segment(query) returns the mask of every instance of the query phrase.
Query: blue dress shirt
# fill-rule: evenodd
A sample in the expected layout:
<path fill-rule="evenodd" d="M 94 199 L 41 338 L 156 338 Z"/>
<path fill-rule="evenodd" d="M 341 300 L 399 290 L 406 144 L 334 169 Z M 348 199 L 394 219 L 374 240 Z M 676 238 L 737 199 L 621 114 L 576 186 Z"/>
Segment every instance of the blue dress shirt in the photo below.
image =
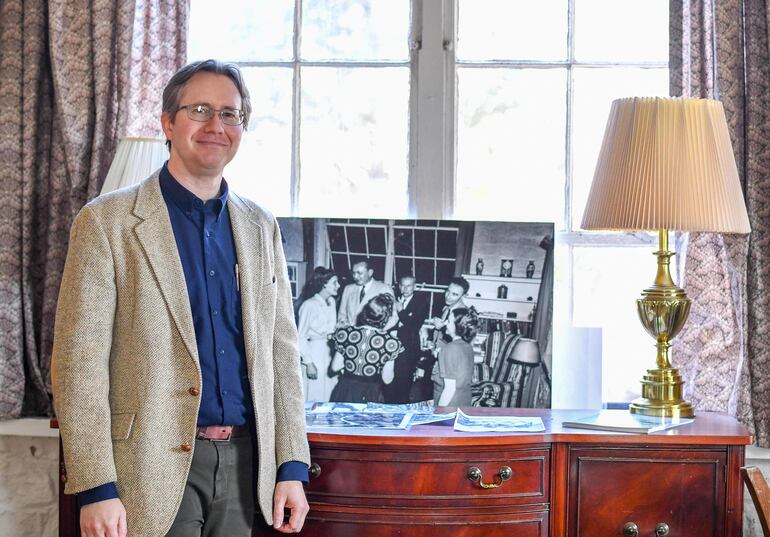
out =
<path fill-rule="evenodd" d="M 201 427 L 212 425 L 242 425 L 253 422 L 253 401 L 251 396 L 243 337 L 240 293 L 237 266 L 237 258 L 227 204 L 228 186 L 223 178 L 220 196 L 204 202 L 177 182 L 164 164 L 159 176 L 160 186 L 168 211 L 187 286 L 202 375 L 201 401 L 197 424 Z M 291 461 L 280 465 L 277 474 L 277 481 L 299 480 L 308 483 L 308 468 L 303 462 Z M 81 505 L 118 497 L 115 483 L 109 483 L 77 494 Z"/>

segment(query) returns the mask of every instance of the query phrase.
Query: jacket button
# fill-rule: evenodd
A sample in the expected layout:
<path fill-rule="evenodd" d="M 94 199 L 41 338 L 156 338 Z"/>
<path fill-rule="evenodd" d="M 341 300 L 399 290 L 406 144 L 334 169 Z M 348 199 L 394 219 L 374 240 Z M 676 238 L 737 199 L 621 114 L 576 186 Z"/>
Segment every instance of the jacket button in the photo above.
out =
<path fill-rule="evenodd" d="M 190 452 L 194 449 L 193 448 L 189 443 L 185 443 L 180 446 L 180 449 L 185 452 Z"/>
<path fill-rule="evenodd" d="M 192 396 L 198 396 L 200 392 L 199 393 L 199 389 L 195 387 L 191 387 L 188 391 Z"/>

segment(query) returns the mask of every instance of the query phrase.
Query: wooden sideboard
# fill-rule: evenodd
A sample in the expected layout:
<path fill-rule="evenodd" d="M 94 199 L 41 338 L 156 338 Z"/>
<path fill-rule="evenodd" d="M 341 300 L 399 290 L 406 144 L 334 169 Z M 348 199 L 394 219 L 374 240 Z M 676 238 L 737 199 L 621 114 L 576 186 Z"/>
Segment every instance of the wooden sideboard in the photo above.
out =
<path fill-rule="evenodd" d="M 311 429 L 308 434 L 316 477 L 312 477 L 307 494 L 311 509 L 301 536 L 427 536 L 592 537 L 633 536 L 648 537 L 741 537 L 743 490 L 739 469 L 744 464 L 744 447 L 752 442 L 747 430 L 728 415 L 700 412 L 693 423 L 651 435 L 622 434 L 562 428 L 561 422 L 587 415 L 591 411 L 523 409 L 472 409 L 467 413 L 542 416 L 546 432 L 517 435 L 456 433 L 450 425 L 424 425 L 405 431 L 371 431 L 336 434 Z M 468 477 L 472 467 L 477 468 L 484 483 L 498 483 L 501 470 L 508 467 L 512 476 L 496 488 L 485 489 Z M 256 529 L 254 535 L 278 535 L 271 530 Z M 63 526 L 59 534 L 64 537 L 76 537 Z"/>

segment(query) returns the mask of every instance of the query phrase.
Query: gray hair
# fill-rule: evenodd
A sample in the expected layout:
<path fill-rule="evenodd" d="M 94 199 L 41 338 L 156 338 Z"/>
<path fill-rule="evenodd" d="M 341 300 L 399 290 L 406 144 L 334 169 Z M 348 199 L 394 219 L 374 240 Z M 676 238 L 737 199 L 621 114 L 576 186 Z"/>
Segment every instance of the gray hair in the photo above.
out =
<path fill-rule="evenodd" d="M 226 63 L 213 59 L 207 59 L 190 63 L 182 68 L 173 75 L 164 89 L 162 99 L 162 112 L 173 118 L 174 114 L 179 110 L 181 92 L 192 77 L 199 72 L 207 72 L 226 76 L 232 81 L 239 93 L 242 101 L 241 110 L 244 115 L 244 129 L 246 131 L 251 112 L 250 96 L 238 66 L 231 63 Z M 166 144 L 170 148 L 171 143 L 167 140 Z"/>

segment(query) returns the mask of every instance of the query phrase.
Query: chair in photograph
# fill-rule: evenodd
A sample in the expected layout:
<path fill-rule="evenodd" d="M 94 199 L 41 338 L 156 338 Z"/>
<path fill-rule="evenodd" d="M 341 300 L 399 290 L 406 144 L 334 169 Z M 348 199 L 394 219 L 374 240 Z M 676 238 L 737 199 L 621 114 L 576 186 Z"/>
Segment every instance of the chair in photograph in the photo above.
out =
<path fill-rule="evenodd" d="M 754 466 L 749 466 L 745 467 L 741 467 L 741 474 L 755 506 L 762 528 L 764 537 L 770 537 L 770 489 L 760 469 Z"/>
<path fill-rule="evenodd" d="M 485 362 L 489 359 L 488 363 L 483 363 L 477 366 L 477 375 L 481 378 L 472 385 L 472 406 L 520 407 L 525 406 L 525 393 L 533 393 L 533 389 L 527 384 L 537 379 L 533 373 L 540 365 L 541 361 L 538 346 L 535 340 L 522 337 L 518 334 L 509 334 L 504 337 L 501 344 L 497 345 L 497 339 L 499 332 L 494 332 L 488 339 L 485 357 Z M 491 370 L 490 380 L 480 380 L 487 375 L 487 370 Z"/>

